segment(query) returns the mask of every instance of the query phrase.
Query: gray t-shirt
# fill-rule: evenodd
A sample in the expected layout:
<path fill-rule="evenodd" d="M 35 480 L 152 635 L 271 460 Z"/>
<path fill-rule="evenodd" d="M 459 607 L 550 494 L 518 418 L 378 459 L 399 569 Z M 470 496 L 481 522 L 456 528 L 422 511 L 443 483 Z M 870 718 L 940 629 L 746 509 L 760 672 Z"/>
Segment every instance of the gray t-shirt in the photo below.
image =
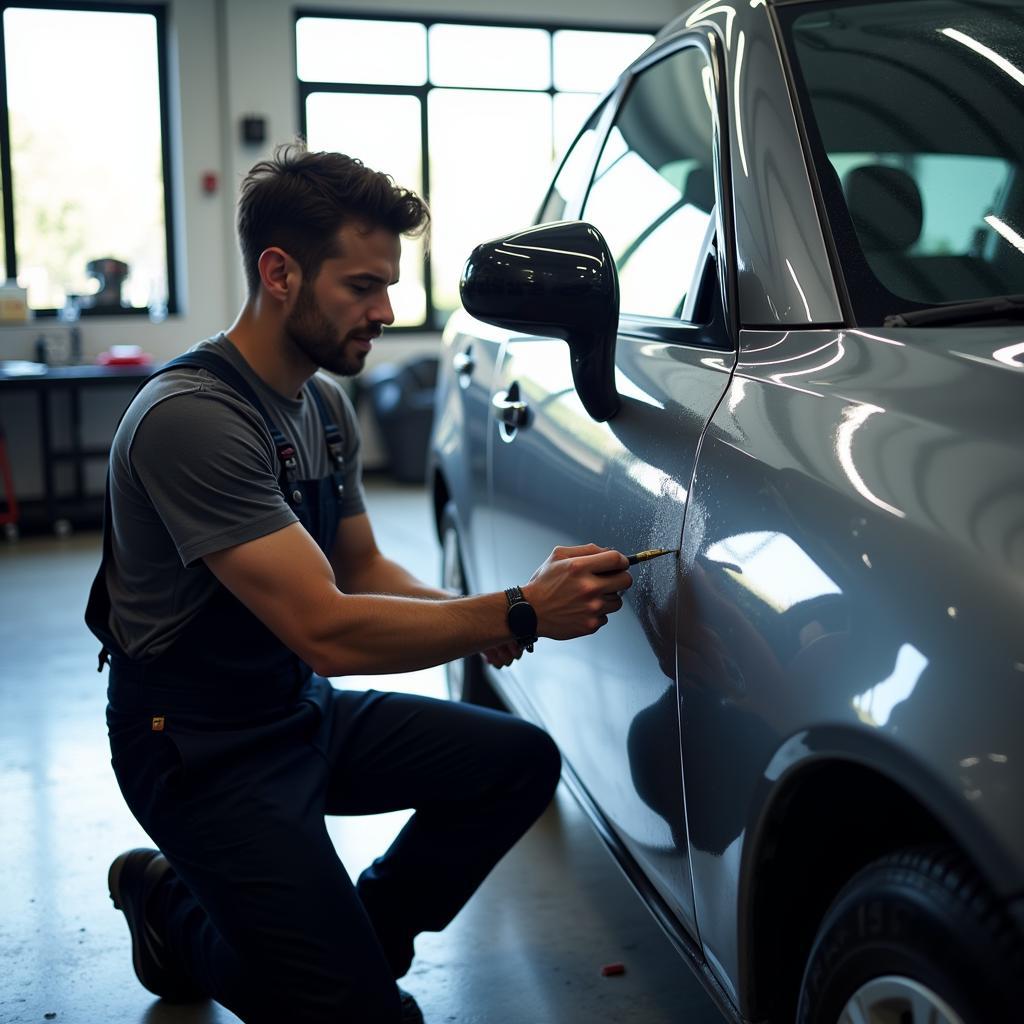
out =
<path fill-rule="evenodd" d="M 205 369 L 174 369 L 148 382 L 130 406 L 114 437 L 110 463 L 113 558 L 105 576 L 112 606 L 111 629 L 122 649 L 132 658 L 148 658 L 165 651 L 220 585 L 202 560 L 206 555 L 274 532 L 298 521 L 278 485 L 280 466 L 273 441 L 260 414 L 233 389 Z M 321 478 L 331 471 L 321 420 L 306 385 L 297 399 L 286 398 L 264 383 L 223 333 L 196 346 L 226 358 L 253 387 L 277 427 L 296 449 L 300 479 Z M 342 518 L 364 512 L 358 428 L 352 405 L 336 381 L 321 372 L 316 379 L 343 438 L 345 477 Z"/>

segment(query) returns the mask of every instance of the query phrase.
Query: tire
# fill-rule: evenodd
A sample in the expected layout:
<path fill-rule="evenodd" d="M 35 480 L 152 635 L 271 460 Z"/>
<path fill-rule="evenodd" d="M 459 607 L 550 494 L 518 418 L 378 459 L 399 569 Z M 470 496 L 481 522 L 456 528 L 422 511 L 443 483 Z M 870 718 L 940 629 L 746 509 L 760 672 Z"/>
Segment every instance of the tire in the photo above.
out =
<path fill-rule="evenodd" d="M 445 664 L 445 674 L 449 699 L 497 709 L 504 709 L 504 705 L 487 680 L 484 661 L 481 655 L 477 654 Z M 467 592 L 454 502 L 448 502 L 443 509 L 440 528 L 440 536 L 442 548 L 441 585 L 462 594 Z"/>
<path fill-rule="evenodd" d="M 1024 941 L 980 878 L 962 856 L 950 849 L 908 850 L 879 859 L 849 881 L 826 913 L 811 950 L 800 991 L 797 1024 L 997 1024 L 1022 1019 L 1021 977 L 1024 972 Z"/>

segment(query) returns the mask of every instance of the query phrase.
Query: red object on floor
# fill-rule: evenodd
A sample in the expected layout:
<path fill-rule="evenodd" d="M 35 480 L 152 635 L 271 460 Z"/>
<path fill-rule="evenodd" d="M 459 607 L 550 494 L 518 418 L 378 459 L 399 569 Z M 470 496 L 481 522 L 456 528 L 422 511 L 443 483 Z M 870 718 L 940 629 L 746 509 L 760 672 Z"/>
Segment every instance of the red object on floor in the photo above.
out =
<path fill-rule="evenodd" d="M 602 976 L 606 977 L 624 974 L 625 972 L 625 964 L 617 962 L 604 965 L 601 969 Z"/>
<path fill-rule="evenodd" d="M 0 510 L 0 525 L 17 524 L 19 511 L 13 484 L 13 480 L 8 453 L 5 434 L 0 426 L 0 478 L 3 482 L 6 510 Z"/>

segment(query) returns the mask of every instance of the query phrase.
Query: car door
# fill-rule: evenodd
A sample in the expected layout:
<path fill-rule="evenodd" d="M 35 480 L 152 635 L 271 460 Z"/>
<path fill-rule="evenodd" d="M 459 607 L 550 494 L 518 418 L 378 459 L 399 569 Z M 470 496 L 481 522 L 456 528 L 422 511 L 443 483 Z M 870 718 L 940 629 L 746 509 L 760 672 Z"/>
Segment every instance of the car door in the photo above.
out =
<path fill-rule="evenodd" d="M 709 50 L 693 43 L 674 50 L 636 74 L 615 117 L 590 184 L 581 216 L 604 233 L 616 262 L 621 294 L 615 377 L 622 409 L 604 424 L 590 418 L 574 389 L 566 345 L 553 338 L 510 336 L 503 344 L 495 374 L 489 447 L 493 557 L 499 585 L 521 584 L 556 545 L 593 542 L 628 552 L 654 548 L 678 548 L 699 439 L 729 381 L 735 346 L 720 300 L 715 260 L 717 214 L 715 131 L 717 104 Z M 551 732 L 579 780 L 675 913 L 693 928 L 679 739 L 674 624 L 678 562 L 670 556 L 636 566 L 624 608 L 596 635 L 564 644 L 542 640 L 509 671 L 515 687 Z"/>

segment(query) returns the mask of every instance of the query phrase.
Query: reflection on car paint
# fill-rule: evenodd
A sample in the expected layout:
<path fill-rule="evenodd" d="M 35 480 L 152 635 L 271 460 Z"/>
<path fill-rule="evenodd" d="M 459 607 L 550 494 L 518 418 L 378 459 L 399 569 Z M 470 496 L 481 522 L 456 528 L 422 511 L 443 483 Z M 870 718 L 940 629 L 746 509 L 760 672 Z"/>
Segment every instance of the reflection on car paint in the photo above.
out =
<path fill-rule="evenodd" d="M 710 546 L 704 557 L 705 564 L 718 567 L 737 583 L 779 614 L 799 603 L 828 594 L 841 594 L 840 589 L 800 547 L 792 538 L 778 532 L 751 532 L 728 537 Z"/>
<path fill-rule="evenodd" d="M 922 673 L 928 664 L 928 659 L 913 644 L 905 643 L 899 649 L 892 673 L 869 690 L 853 699 L 853 706 L 861 721 L 872 727 L 886 726 L 895 707 L 911 697 Z"/>
<path fill-rule="evenodd" d="M 905 512 L 880 498 L 870 490 L 856 466 L 853 455 L 853 444 L 855 435 L 873 415 L 884 413 L 885 410 L 867 403 L 847 406 L 843 411 L 842 423 L 835 428 L 835 449 L 837 458 L 847 478 L 858 493 L 878 508 L 899 518 L 905 518 Z"/>

